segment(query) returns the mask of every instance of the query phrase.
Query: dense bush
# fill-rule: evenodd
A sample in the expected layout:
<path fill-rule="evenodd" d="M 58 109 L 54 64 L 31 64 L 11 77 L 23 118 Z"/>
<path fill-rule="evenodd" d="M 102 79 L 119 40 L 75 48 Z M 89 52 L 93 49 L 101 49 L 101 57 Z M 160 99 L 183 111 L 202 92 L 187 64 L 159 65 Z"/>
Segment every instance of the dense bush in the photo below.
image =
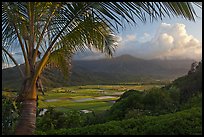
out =
<path fill-rule="evenodd" d="M 170 88 L 167 90 L 166 91 L 163 87 L 162 89 L 167 92 L 168 92 L 169 95 L 171 99 L 172 103 L 177 111 L 178 108 L 179 110 L 180 104 L 180 89 L 175 86 L 171 86 L 171 88 Z"/>
<path fill-rule="evenodd" d="M 146 92 L 145 96 L 144 97 L 142 103 L 143 101 L 144 106 L 144 110 L 149 110 L 149 115 L 158 115 L 167 113 L 172 112 L 174 112 L 176 109 L 177 105 L 176 101 L 172 101 L 175 99 L 170 97 L 173 97 L 171 96 L 170 96 L 170 92 L 163 90 L 165 89 L 154 88 Z"/>
<path fill-rule="evenodd" d="M 20 104 L 14 101 L 14 99 L 10 97 L 2 96 L 2 135 L 10 135 L 14 134 L 14 130 L 17 122 L 17 120 L 19 116 L 19 110 Z"/>
<path fill-rule="evenodd" d="M 78 111 L 74 110 L 71 110 L 65 113 L 63 112 L 57 111 L 52 108 L 48 108 L 48 109 L 43 116 L 38 116 L 37 119 L 37 131 L 38 129 L 43 130 L 48 130 L 55 129 L 76 127 L 80 127 L 84 126 L 86 120 L 84 115 Z"/>
<path fill-rule="evenodd" d="M 100 117 L 100 115 L 92 115 L 86 116 L 85 121 L 80 124 L 85 127 L 74 126 L 78 128 L 74 128 L 70 126 L 62 127 L 58 130 L 50 130 L 46 132 L 42 132 L 42 130 L 37 130 L 36 134 L 59 134 L 72 135 L 70 134 L 78 135 L 76 134 L 83 135 L 81 134 L 94 135 L 96 134 L 101 135 L 118 135 L 123 134 L 132 135 L 149 135 L 153 134 L 155 135 L 166 134 L 170 135 L 191 134 L 202 134 L 202 119 L 201 115 L 202 99 L 202 71 L 203 70 L 199 69 L 187 76 L 182 77 L 176 80 L 171 84 L 163 88 L 153 88 L 147 91 L 143 92 L 134 90 L 130 90 L 124 93 L 109 110 L 105 114 Z M 113 120 L 122 120 L 120 121 L 111 121 Z M 97 124 L 102 123 L 104 124 Z"/>
<path fill-rule="evenodd" d="M 92 113 L 85 113 L 81 112 L 78 110 L 71 110 L 64 112 L 58 111 L 53 108 L 48 108 L 44 115 L 40 116 L 38 114 L 37 119 L 37 130 L 41 130 L 44 131 L 48 130 L 66 128 L 81 127 L 89 125 L 97 124 L 106 122 L 105 121 L 106 115 L 106 113 L 99 113 L 95 114 L 94 112 Z"/>
<path fill-rule="evenodd" d="M 85 120 L 86 118 L 84 125 L 91 125 L 95 124 L 104 123 L 107 121 L 107 114 L 105 110 L 104 112 L 96 113 L 92 112 L 92 113 L 83 114 L 85 115 Z"/>
<path fill-rule="evenodd" d="M 147 91 L 143 92 L 138 91 L 134 90 L 130 90 L 124 93 L 110 109 L 108 113 L 109 120 L 120 120 L 124 118 L 139 117 L 137 116 L 146 115 L 159 115 L 178 111 L 179 109 L 179 89 L 172 87 L 171 89 L 167 90 L 163 88 L 153 88 Z"/>
<path fill-rule="evenodd" d="M 119 99 L 115 101 L 118 102 L 122 100 L 131 96 L 132 95 L 141 95 L 145 93 L 137 90 L 129 90 L 127 91 L 121 95 Z"/>
<path fill-rule="evenodd" d="M 201 135 L 202 133 L 202 112 L 201 114 L 202 108 L 200 107 L 195 107 L 190 109 L 179 112 L 164 115 L 156 116 L 145 116 L 138 118 L 132 118 L 127 120 L 117 121 L 113 121 L 102 124 L 93 125 L 80 128 L 75 128 L 55 130 L 50 130 L 45 132 L 39 131 L 36 132 L 36 134 L 59 135 L 166 135 Z"/>
<path fill-rule="evenodd" d="M 202 90 L 202 63 L 200 62 L 198 66 L 197 66 L 195 71 L 189 74 L 179 78 L 175 80 L 170 84 L 165 87 L 167 89 L 173 88 L 172 87 L 172 86 L 175 87 L 179 88 L 180 92 L 179 91 L 180 95 L 180 103 L 184 103 L 186 102 L 193 96 L 200 93 Z"/>
<path fill-rule="evenodd" d="M 108 110 L 108 117 L 107 119 L 111 120 L 116 119 L 114 120 L 119 120 L 120 118 L 120 120 L 124 118 L 126 113 L 128 113 L 128 111 L 135 109 L 143 109 L 144 107 L 144 106 L 142 102 L 144 95 L 142 92 L 134 90 L 130 90 L 126 92 L 122 95 L 121 95 L 120 99 L 116 101 L 115 105 L 114 103 L 110 110 Z"/>
<path fill-rule="evenodd" d="M 183 110 L 188 109 L 194 107 L 202 107 L 202 93 L 198 93 L 200 94 L 195 95 L 189 99 L 186 103 L 181 105 L 180 110 Z"/>

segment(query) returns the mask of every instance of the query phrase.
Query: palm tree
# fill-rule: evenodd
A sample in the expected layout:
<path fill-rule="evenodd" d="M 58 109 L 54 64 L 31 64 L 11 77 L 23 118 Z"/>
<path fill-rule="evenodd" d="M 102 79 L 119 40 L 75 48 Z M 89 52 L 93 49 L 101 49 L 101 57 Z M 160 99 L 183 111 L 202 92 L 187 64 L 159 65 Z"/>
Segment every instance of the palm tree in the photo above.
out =
<path fill-rule="evenodd" d="M 106 55 L 111 57 L 117 45 L 117 41 L 114 33 L 119 30 L 120 27 L 124 28 L 126 22 L 132 25 L 137 24 L 136 18 L 143 22 L 146 22 L 146 15 L 150 16 L 150 21 L 157 19 L 162 19 L 166 16 L 170 17 L 175 16 L 180 16 L 186 19 L 195 21 L 195 12 L 190 2 L 109 2 L 2 2 L 2 62 L 6 61 L 8 57 L 18 66 L 17 62 L 14 58 L 11 53 L 12 48 L 20 45 L 21 50 L 25 61 L 25 70 L 24 72 L 20 69 L 23 80 L 22 88 L 18 99 L 22 102 L 21 115 L 16 129 L 15 134 L 33 134 L 35 129 L 36 114 L 37 85 L 39 77 L 45 68 L 50 64 L 60 68 L 62 72 L 67 73 L 69 72 L 70 64 L 70 60 L 73 54 L 77 51 L 84 51 L 87 49 L 93 50 L 94 49 L 106 54 Z M 41 53 L 41 58 L 37 60 L 40 55 L 37 53 Z"/>

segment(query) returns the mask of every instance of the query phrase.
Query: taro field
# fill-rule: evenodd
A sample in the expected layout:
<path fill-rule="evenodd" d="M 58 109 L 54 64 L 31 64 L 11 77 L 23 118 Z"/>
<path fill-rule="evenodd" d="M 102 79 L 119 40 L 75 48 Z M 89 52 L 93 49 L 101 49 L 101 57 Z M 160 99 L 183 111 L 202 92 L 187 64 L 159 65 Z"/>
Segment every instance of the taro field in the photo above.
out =
<path fill-rule="evenodd" d="M 151 88 L 156 87 L 160 87 L 164 85 L 136 85 L 130 84 L 132 85 L 95 85 L 77 86 L 63 87 L 50 89 L 45 92 L 45 95 L 42 95 L 42 93 L 38 93 L 38 107 L 46 110 L 46 108 L 51 107 L 52 107 L 57 110 L 65 112 L 71 109 L 74 110 L 79 110 L 86 113 L 95 111 L 94 112 L 98 113 L 105 110 L 109 109 L 122 94 L 126 91 L 131 89 L 138 90 L 142 92 Z"/>

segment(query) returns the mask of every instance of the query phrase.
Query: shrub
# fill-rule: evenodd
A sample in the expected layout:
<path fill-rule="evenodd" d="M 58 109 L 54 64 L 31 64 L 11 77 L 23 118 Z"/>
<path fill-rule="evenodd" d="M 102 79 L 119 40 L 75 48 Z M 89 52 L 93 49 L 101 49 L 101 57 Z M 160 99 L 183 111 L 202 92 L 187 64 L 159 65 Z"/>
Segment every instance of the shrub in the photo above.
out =
<path fill-rule="evenodd" d="M 183 110 L 188 109 L 194 107 L 202 107 L 202 93 L 197 94 L 199 95 L 195 95 L 188 100 L 189 101 L 184 104 L 182 104 L 180 109 Z"/>
<path fill-rule="evenodd" d="M 174 113 L 164 115 L 156 116 L 143 116 L 137 119 L 138 118 L 132 118 L 127 120 L 117 121 L 113 121 L 102 124 L 87 126 L 79 128 L 62 129 L 58 130 L 50 130 L 45 133 L 46 132 L 39 132 L 41 131 L 35 132 L 39 134 L 56 135 L 201 135 L 202 133 L 202 108 L 200 107 L 195 107 L 190 109 Z"/>
<path fill-rule="evenodd" d="M 150 110 L 148 111 L 152 114 L 150 115 L 158 115 L 167 113 L 172 112 L 176 109 L 177 105 L 173 104 L 177 101 L 174 102 L 171 97 L 169 93 L 169 92 L 165 91 L 167 90 L 156 88 L 152 88 L 154 89 L 149 90 L 146 94 L 143 99 L 144 107 L 145 110 Z"/>
<path fill-rule="evenodd" d="M 110 109 L 108 113 L 109 115 L 109 120 L 120 120 L 124 118 L 129 118 L 133 117 L 135 118 L 142 115 L 158 115 L 165 114 L 170 112 L 174 112 L 178 111 L 179 105 L 179 94 L 178 89 L 174 88 L 173 88 L 169 90 L 158 88 L 153 88 L 145 92 L 136 91 L 134 90 L 130 90 L 124 93 L 121 97 Z"/>
<path fill-rule="evenodd" d="M 75 110 L 71 110 L 67 112 L 66 113 L 57 111 L 52 108 L 48 108 L 48 112 L 47 110 L 43 116 L 41 116 L 37 117 L 37 129 L 44 130 L 57 129 L 64 128 L 79 127 L 83 126 L 85 122 L 85 118 L 81 112 Z"/>
<path fill-rule="evenodd" d="M 175 80 L 170 84 L 167 87 L 166 85 L 166 89 L 168 89 L 172 87 L 173 86 L 177 87 L 178 89 L 179 87 L 180 93 L 180 103 L 184 103 L 186 102 L 193 96 L 200 93 L 201 90 L 202 92 L 202 63 L 200 62 L 195 71 L 195 72 L 192 73 L 179 78 Z"/>
<path fill-rule="evenodd" d="M 2 96 L 2 135 L 10 135 L 14 134 L 14 130 L 17 122 L 17 120 L 19 116 L 19 112 L 20 104 L 16 102 L 11 98 L 4 96 Z"/>
<path fill-rule="evenodd" d="M 143 109 L 144 107 L 142 103 L 143 96 L 144 94 L 142 92 L 134 90 L 130 90 L 126 92 L 125 92 L 118 101 L 114 104 L 113 105 L 108 112 L 109 118 L 113 120 L 113 119 L 117 120 L 115 119 L 120 119 L 124 118 L 126 113 L 130 110 L 135 109 Z"/>

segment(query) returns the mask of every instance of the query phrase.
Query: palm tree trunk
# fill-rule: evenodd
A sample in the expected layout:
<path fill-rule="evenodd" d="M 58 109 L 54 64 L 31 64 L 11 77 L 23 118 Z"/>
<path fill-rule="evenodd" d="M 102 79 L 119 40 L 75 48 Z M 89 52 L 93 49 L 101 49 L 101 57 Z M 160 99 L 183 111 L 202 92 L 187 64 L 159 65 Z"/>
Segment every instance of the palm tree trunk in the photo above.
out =
<path fill-rule="evenodd" d="M 22 103 L 21 114 L 20 112 L 21 116 L 19 122 L 16 128 L 15 134 L 18 135 L 33 135 L 35 130 L 36 118 L 36 100 L 24 100 Z"/>
<path fill-rule="evenodd" d="M 26 81 L 25 85 L 24 83 L 25 89 L 24 87 L 25 92 L 27 90 L 28 95 L 24 98 L 23 97 L 22 106 L 20 112 L 20 118 L 17 125 L 15 132 L 16 135 L 33 135 L 35 130 L 36 120 L 36 108 L 37 103 L 36 98 L 37 98 L 36 91 L 37 93 L 36 84 L 34 86 L 30 85 L 30 87 L 28 86 L 30 82 L 31 81 Z"/>

